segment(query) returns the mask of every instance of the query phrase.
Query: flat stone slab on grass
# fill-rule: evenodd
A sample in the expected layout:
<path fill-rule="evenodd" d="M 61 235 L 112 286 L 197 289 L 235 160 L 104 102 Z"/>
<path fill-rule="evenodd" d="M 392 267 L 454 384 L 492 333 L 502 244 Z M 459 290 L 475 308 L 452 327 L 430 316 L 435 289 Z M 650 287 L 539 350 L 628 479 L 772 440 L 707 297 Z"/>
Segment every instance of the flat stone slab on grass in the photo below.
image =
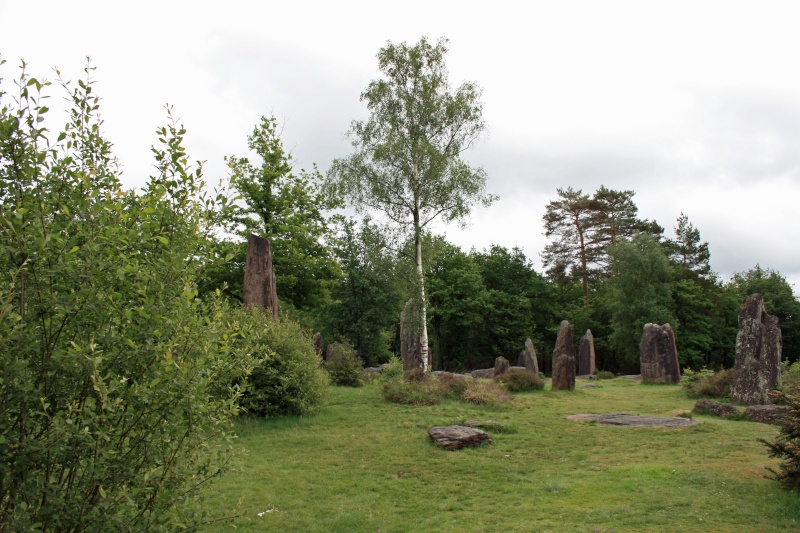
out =
<path fill-rule="evenodd" d="M 573 420 L 597 420 L 600 424 L 626 426 L 679 428 L 698 424 L 699 422 L 691 419 L 680 417 L 668 417 L 642 416 L 625 413 L 610 413 L 608 414 L 585 414 L 571 415 L 566 418 Z"/>
<path fill-rule="evenodd" d="M 474 428 L 502 429 L 506 425 L 501 422 L 493 420 L 465 420 L 462 425 L 467 427 Z M 454 424 L 458 422 L 457 420 L 454 420 Z"/>
<path fill-rule="evenodd" d="M 439 426 L 431 427 L 428 431 L 429 436 L 435 441 L 442 445 L 446 449 L 451 450 L 455 450 L 470 446 L 477 446 L 486 443 L 494 442 L 489 434 L 479 429 L 456 425 L 451 426 Z"/>

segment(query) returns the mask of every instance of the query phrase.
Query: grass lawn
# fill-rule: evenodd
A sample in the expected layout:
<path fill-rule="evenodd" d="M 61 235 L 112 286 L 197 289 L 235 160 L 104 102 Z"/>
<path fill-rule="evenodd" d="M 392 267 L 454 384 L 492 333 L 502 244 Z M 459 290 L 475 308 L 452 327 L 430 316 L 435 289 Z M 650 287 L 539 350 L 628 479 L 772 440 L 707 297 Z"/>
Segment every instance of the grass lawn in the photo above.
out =
<path fill-rule="evenodd" d="M 582 379 L 574 392 L 546 390 L 515 395 L 515 405 L 485 407 L 453 401 L 423 408 L 386 403 L 376 383 L 360 388 L 334 387 L 322 413 L 315 417 L 241 421 L 237 427 L 239 445 L 245 452 L 236 469 L 217 481 L 207 491 L 208 505 L 216 517 L 239 515 L 232 521 L 211 523 L 204 531 L 269 531 L 292 532 L 545 532 L 702 531 L 725 532 L 760 531 L 800 531 L 800 497 L 784 492 L 776 482 L 764 478 L 766 467 L 776 465 L 756 438 L 775 438 L 777 427 L 699 415 L 700 425 L 678 429 L 619 427 L 564 419 L 568 414 L 624 412 L 646 415 L 670 416 L 690 411 L 693 405 L 678 385 L 650 385 L 619 378 L 599 382 L 595 388 L 581 388 Z M 448 452 L 429 441 L 427 428 L 465 418 L 498 420 L 511 425 L 512 432 L 493 433 L 493 445 Z"/>

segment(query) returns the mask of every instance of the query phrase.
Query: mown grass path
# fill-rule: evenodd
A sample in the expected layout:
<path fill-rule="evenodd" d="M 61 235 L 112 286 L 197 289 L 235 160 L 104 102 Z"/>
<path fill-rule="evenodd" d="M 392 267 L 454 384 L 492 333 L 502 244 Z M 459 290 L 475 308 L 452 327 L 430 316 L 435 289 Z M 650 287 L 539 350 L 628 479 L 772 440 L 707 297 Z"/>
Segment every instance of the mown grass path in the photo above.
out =
<path fill-rule="evenodd" d="M 316 417 L 239 422 L 239 445 L 248 452 L 236 469 L 215 483 L 208 492 L 208 504 L 217 516 L 239 514 L 241 518 L 207 527 L 207 531 L 263 531 L 300 532 L 581 532 L 674 531 L 755 532 L 800 531 L 800 497 L 783 492 L 777 483 L 764 478 L 766 466 L 776 466 L 756 438 L 774 438 L 778 429 L 767 425 L 702 416 L 700 425 L 678 429 L 604 426 L 595 422 L 566 420 L 566 414 L 622 412 L 666 416 L 689 412 L 694 404 L 678 386 L 648 385 L 620 378 L 601 382 L 594 388 L 578 388 L 571 392 L 549 390 L 515 395 L 516 404 L 489 408 L 452 401 L 429 407 L 402 406 L 384 401 L 377 383 L 356 389 L 334 387 L 326 408 Z M 512 425 L 514 432 L 493 434 L 494 444 L 479 448 L 447 452 L 433 444 L 426 435 L 429 426 L 447 424 L 456 419 L 495 419 Z"/>

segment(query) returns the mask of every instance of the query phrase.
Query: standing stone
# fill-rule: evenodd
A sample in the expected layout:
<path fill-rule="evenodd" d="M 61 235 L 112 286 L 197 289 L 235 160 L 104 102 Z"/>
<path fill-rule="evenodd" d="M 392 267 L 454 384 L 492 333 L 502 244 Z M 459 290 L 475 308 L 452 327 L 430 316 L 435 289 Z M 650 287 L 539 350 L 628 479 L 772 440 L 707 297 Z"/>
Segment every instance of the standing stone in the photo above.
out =
<path fill-rule="evenodd" d="M 421 315 L 413 299 L 409 299 L 404 308 L 401 314 L 400 329 L 400 345 L 401 359 L 404 372 L 419 368 L 424 368 L 421 353 L 420 330 Z"/>
<path fill-rule="evenodd" d="M 519 355 L 517 366 L 524 367 L 528 371 L 536 372 L 537 376 L 539 372 L 538 365 L 537 356 L 530 338 L 525 340 L 525 348 Z"/>
<path fill-rule="evenodd" d="M 640 358 L 642 381 L 652 383 L 679 383 L 681 375 L 674 332 L 670 324 L 660 325 L 649 323 L 644 326 L 642 338 L 640 344 Z"/>
<path fill-rule="evenodd" d="M 278 320 L 278 302 L 275 277 L 271 257 L 271 245 L 269 239 L 250 234 L 249 238 L 246 258 L 243 287 L 243 299 L 245 307 L 256 307 L 267 311 L 272 314 L 274 319 Z"/>
<path fill-rule="evenodd" d="M 779 383 L 782 346 L 782 339 L 777 317 L 766 313 L 762 296 L 758 294 L 754 294 L 745 299 L 740 309 L 736 347 L 736 357 L 734 377 L 731 389 L 731 402 L 748 405 L 765 405 L 771 403 L 768 393 L 776 388 Z"/>
<path fill-rule="evenodd" d="M 324 352 L 324 346 L 323 337 L 320 331 L 313 334 L 313 344 L 315 353 L 318 357 L 322 357 Z"/>
<path fill-rule="evenodd" d="M 576 364 L 574 347 L 570 323 L 565 320 L 561 322 L 553 355 L 552 364 L 552 390 L 573 390 L 575 386 L 575 368 Z"/>
<path fill-rule="evenodd" d="M 508 372 L 510 365 L 509 361 L 505 358 L 501 356 L 502 357 L 497 357 L 495 363 L 493 376 L 496 377 Z"/>
<path fill-rule="evenodd" d="M 335 343 L 332 343 L 327 346 L 327 348 L 325 356 L 325 360 L 326 362 L 330 362 L 334 360 L 335 352 Z"/>
<path fill-rule="evenodd" d="M 579 375 L 592 375 L 595 373 L 596 365 L 596 361 L 594 345 L 594 339 L 591 330 L 587 329 L 586 333 L 581 339 L 579 347 Z"/>

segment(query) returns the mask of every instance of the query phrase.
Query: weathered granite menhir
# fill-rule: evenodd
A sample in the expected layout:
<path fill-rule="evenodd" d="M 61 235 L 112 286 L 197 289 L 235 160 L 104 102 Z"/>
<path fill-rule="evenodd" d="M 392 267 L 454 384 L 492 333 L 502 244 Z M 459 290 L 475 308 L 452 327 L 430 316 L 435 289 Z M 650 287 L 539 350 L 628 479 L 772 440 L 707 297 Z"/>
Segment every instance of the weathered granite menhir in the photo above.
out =
<path fill-rule="evenodd" d="M 575 387 L 575 376 L 576 368 L 575 353 L 571 330 L 571 326 L 567 320 L 561 322 L 552 359 L 552 390 L 573 390 Z"/>
<path fill-rule="evenodd" d="M 509 371 L 510 365 L 509 361 L 501 356 L 496 358 L 494 367 L 493 372 L 493 378 L 504 374 Z"/>
<path fill-rule="evenodd" d="M 593 335 L 591 330 L 587 329 L 586 333 L 581 339 L 579 346 L 579 355 L 578 359 L 579 375 L 592 375 L 595 373 L 596 365 L 596 360 Z"/>
<path fill-rule="evenodd" d="M 517 366 L 524 367 L 526 370 L 534 372 L 538 375 L 539 371 L 537 357 L 533 344 L 529 337 L 525 342 L 525 349 L 520 352 Z"/>
<path fill-rule="evenodd" d="M 738 322 L 738 331 L 736 343 L 736 358 L 733 383 L 731 389 L 731 402 L 748 405 L 765 405 L 771 403 L 769 392 L 775 389 L 779 383 L 782 339 L 777 317 L 767 314 L 761 294 L 754 294 L 747 297 L 741 306 Z"/>
<path fill-rule="evenodd" d="M 679 383 L 681 375 L 674 332 L 670 324 L 659 325 L 649 323 L 644 326 L 642 338 L 640 344 L 640 355 L 641 373 L 643 382 L 656 383 Z"/>

